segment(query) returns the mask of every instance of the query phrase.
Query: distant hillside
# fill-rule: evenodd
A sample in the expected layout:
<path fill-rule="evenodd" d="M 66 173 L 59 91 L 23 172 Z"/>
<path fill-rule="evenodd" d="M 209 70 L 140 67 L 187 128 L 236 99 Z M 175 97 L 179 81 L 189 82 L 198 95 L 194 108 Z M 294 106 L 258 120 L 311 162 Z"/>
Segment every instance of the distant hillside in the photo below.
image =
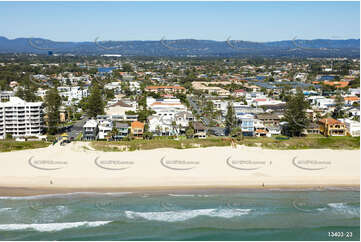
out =
<path fill-rule="evenodd" d="M 105 41 L 79 42 L 59 42 L 38 38 L 19 38 L 11 40 L 4 37 L 0 37 L 0 53 L 29 53 L 46 54 L 50 51 L 61 54 L 89 55 L 112 54 L 120 54 L 126 56 L 165 56 L 182 57 L 186 56 L 219 57 L 242 57 L 253 56 L 276 57 L 348 57 L 359 58 L 360 52 L 360 39 L 334 40 L 326 39 L 304 40 L 292 40 L 268 42 L 261 43 L 245 41 L 237 41 L 233 40 L 221 41 L 186 39 L 174 40 L 146 41 Z"/>

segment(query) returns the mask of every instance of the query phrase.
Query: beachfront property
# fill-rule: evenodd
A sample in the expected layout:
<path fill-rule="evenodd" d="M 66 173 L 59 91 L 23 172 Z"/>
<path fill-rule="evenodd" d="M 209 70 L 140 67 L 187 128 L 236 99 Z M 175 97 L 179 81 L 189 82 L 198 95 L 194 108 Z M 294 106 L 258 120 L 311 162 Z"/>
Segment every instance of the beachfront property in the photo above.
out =
<path fill-rule="evenodd" d="M 112 121 L 110 120 L 100 120 L 98 123 L 98 139 L 100 140 L 104 140 L 110 138 L 109 136 L 111 131 L 112 131 L 113 125 Z"/>
<path fill-rule="evenodd" d="M 197 121 L 195 122 L 193 122 L 194 135 L 192 136 L 195 138 L 205 139 L 207 136 L 207 127 L 202 124 L 204 123 Z"/>
<path fill-rule="evenodd" d="M 354 120 L 343 118 L 345 119 L 339 119 L 337 120 L 345 124 L 347 131 L 347 135 L 349 135 L 353 137 L 359 137 L 360 135 L 360 122 Z"/>
<path fill-rule="evenodd" d="M 134 137 L 134 138 L 138 139 L 142 139 L 143 138 L 144 128 L 145 124 L 143 122 L 135 121 L 131 123 L 131 133 Z"/>
<path fill-rule="evenodd" d="M 42 134 L 44 122 L 43 119 L 43 113 L 44 109 L 43 102 L 27 102 L 23 100 L 18 97 L 14 97 L 9 95 L 0 102 L 0 139 L 4 139 L 8 137 L 18 138 L 27 137 L 38 137 Z"/>
<path fill-rule="evenodd" d="M 244 114 L 237 117 L 240 122 L 240 126 L 242 131 L 242 135 L 245 136 L 254 136 L 255 127 L 254 124 L 254 115 L 250 114 Z"/>
<path fill-rule="evenodd" d="M 285 106 L 288 95 L 296 94 L 296 87 L 301 88 L 310 106 L 306 111 L 307 116 L 311 122 L 310 126 L 304 129 L 304 135 L 321 133 L 318 121 L 323 118 L 331 116 L 335 108 L 335 99 L 336 91 L 333 86 L 329 86 L 325 89 L 320 83 L 329 80 L 325 77 L 319 78 L 318 84 L 311 84 L 315 80 L 304 80 L 310 72 L 309 64 L 299 63 L 295 61 L 281 61 L 267 65 L 263 65 L 233 62 L 232 67 L 228 65 L 229 61 L 221 61 L 217 64 L 222 71 L 209 73 L 209 61 L 203 61 L 190 65 L 187 61 L 126 60 L 133 70 L 122 70 L 110 72 L 105 75 L 99 75 L 92 73 L 86 73 L 89 68 L 95 69 L 104 67 L 117 66 L 121 69 L 123 63 L 109 59 L 101 63 L 86 63 L 87 70 L 67 71 L 51 75 L 42 73 L 40 77 L 47 82 L 56 78 L 63 85 L 57 88 L 62 99 L 62 104 L 59 108 L 60 115 L 59 119 L 60 123 L 70 125 L 74 122 L 78 122 L 80 117 L 86 118 L 86 97 L 90 94 L 89 87 L 97 77 L 103 80 L 101 87 L 108 91 L 101 94 L 105 105 L 104 114 L 94 116 L 96 124 L 89 125 L 98 131 L 92 135 L 85 135 L 82 139 L 97 140 L 120 140 L 126 137 L 133 138 L 131 123 L 140 120 L 144 125 L 143 133 L 149 132 L 156 136 L 184 136 L 189 126 L 193 128 L 193 122 L 198 122 L 202 124 L 206 135 L 226 136 L 226 116 L 229 104 L 233 106 L 236 120 L 233 128 L 241 128 L 243 136 L 266 136 L 271 137 L 286 133 L 287 125 L 280 126 L 280 122 L 284 117 Z M 347 135 L 357 136 L 357 123 L 360 115 L 359 106 L 359 88 L 353 84 L 340 91 L 345 101 L 342 109 L 343 117 L 353 121 L 346 127 Z M 344 76 L 338 75 L 337 80 L 350 82 L 359 76 L 358 61 L 351 71 Z M 190 82 L 184 83 L 185 74 L 190 68 L 194 68 L 196 78 Z M 14 96 L 18 89 L 23 88 L 21 82 L 17 81 L 9 95 L 3 95 L 4 99 L 8 99 L 10 95 Z M 49 88 L 44 85 L 36 90 L 36 95 L 44 98 Z M 188 89 L 191 83 L 192 88 Z M 85 63 L 76 63 L 81 65 Z M 186 95 L 177 95 L 181 93 Z"/>
<path fill-rule="evenodd" d="M 316 135 L 320 134 L 320 125 L 316 123 L 312 122 L 311 121 L 305 129 L 304 128 L 304 133 L 302 134 L 309 135 Z"/>
<path fill-rule="evenodd" d="M 263 125 L 269 127 L 279 126 L 280 121 L 280 117 L 278 115 L 270 113 L 265 113 L 261 114 L 257 114 L 256 117 L 258 120 L 262 121 Z"/>
<path fill-rule="evenodd" d="M 129 133 L 129 129 L 130 127 L 128 123 L 119 122 L 115 122 L 114 125 L 114 127 L 117 131 L 115 135 L 113 137 L 114 140 L 121 140 L 127 137 Z"/>
<path fill-rule="evenodd" d="M 345 136 L 346 134 L 346 127 L 344 123 L 338 120 L 331 118 L 325 118 L 318 121 L 318 122 L 320 126 L 320 133 L 325 136 Z"/>
<path fill-rule="evenodd" d="M 90 119 L 84 124 L 82 132 L 82 140 L 88 141 L 95 140 L 97 139 L 98 135 L 98 123 L 96 120 L 92 119 Z"/>

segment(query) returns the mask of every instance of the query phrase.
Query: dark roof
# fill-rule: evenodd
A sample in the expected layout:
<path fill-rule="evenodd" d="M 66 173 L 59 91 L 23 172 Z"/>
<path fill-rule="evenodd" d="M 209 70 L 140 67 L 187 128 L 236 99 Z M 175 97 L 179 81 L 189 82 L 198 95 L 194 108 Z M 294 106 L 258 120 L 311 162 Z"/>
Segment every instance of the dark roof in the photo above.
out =
<path fill-rule="evenodd" d="M 125 103 L 125 102 L 121 100 L 116 103 L 110 106 L 111 107 L 119 106 L 126 107 L 132 107 L 132 106 Z"/>
<path fill-rule="evenodd" d="M 194 122 L 193 125 L 194 129 L 199 130 L 204 130 L 207 128 L 200 122 Z"/>
<path fill-rule="evenodd" d="M 319 125 L 316 123 L 310 122 L 308 126 L 307 125 L 307 129 L 319 129 Z"/>
<path fill-rule="evenodd" d="M 124 123 L 116 122 L 115 125 L 116 128 L 129 128 L 129 124 L 128 123 Z"/>

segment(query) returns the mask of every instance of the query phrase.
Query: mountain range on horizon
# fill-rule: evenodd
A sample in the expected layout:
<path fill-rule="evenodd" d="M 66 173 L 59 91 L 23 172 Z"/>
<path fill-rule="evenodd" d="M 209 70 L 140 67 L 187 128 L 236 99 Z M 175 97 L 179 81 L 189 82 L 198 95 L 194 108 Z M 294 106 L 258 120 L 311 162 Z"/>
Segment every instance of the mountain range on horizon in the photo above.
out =
<path fill-rule="evenodd" d="M 15 53 L 23 53 L 46 54 L 50 53 L 62 54 L 85 55 L 119 54 L 123 56 L 174 57 L 187 57 L 191 56 L 202 57 L 253 57 L 255 56 L 264 57 L 337 57 L 360 58 L 360 39 L 325 39 L 303 40 L 296 39 L 290 40 L 263 42 L 257 42 L 237 40 L 229 40 L 224 41 L 206 40 L 187 39 L 169 40 L 162 39 L 157 41 L 142 40 L 126 41 L 101 41 L 97 39 L 93 41 L 74 42 L 54 41 L 42 38 L 23 38 L 9 39 L 0 35 L 0 54 Z"/>

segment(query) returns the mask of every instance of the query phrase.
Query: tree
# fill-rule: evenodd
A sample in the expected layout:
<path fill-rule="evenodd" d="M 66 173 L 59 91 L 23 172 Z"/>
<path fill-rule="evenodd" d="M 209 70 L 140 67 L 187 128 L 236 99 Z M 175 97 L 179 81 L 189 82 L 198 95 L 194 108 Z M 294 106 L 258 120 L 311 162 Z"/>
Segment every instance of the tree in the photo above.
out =
<path fill-rule="evenodd" d="M 115 97 L 114 90 L 112 89 L 106 89 L 105 92 L 107 100 L 110 100 L 114 98 Z"/>
<path fill-rule="evenodd" d="M 59 123 L 59 108 L 61 104 L 61 98 L 56 88 L 52 88 L 47 91 L 45 98 L 45 104 L 47 115 L 48 133 L 54 135 L 52 134 L 56 134 L 58 125 Z"/>
<path fill-rule="evenodd" d="M 104 106 L 102 94 L 100 89 L 97 83 L 96 84 L 95 82 L 91 88 L 90 93 L 91 93 L 89 97 L 88 98 L 87 109 L 87 113 L 89 117 L 94 117 L 94 119 L 97 115 L 101 115 L 104 114 Z"/>
<path fill-rule="evenodd" d="M 173 120 L 171 124 L 172 128 L 172 134 L 175 135 L 175 134 L 178 135 L 177 125 L 175 121 Z"/>
<path fill-rule="evenodd" d="M 38 98 L 35 94 L 36 89 L 30 87 L 30 86 L 26 86 L 24 87 L 20 87 L 14 95 L 28 102 L 33 102 L 38 100 Z"/>
<path fill-rule="evenodd" d="M 284 115 L 285 119 L 288 123 L 288 127 L 289 135 L 292 136 L 300 136 L 302 135 L 302 131 L 308 126 L 309 122 L 309 121 L 306 115 L 306 109 L 307 109 L 309 105 L 307 101 L 305 99 L 302 90 L 298 89 L 296 95 L 291 96 L 291 98 L 287 101 Z"/>
<path fill-rule="evenodd" d="M 123 72 L 133 72 L 133 69 L 131 65 L 127 63 L 126 63 L 122 65 L 122 68 Z"/>
<path fill-rule="evenodd" d="M 192 138 L 194 134 L 194 129 L 191 127 L 187 127 L 189 128 L 185 131 L 187 132 L 185 133 L 187 138 Z"/>
<path fill-rule="evenodd" d="M 144 139 L 149 140 L 153 138 L 153 133 L 148 131 L 146 131 L 146 133 L 145 131 L 143 135 Z"/>
<path fill-rule="evenodd" d="M 235 126 L 236 120 L 235 112 L 233 106 L 231 102 L 228 102 L 227 111 L 226 118 L 225 116 L 226 126 L 226 135 L 229 135 L 231 131 Z"/>
<path fill-rule="evenodd" d="M 239 140 L 243 139 L 243 136 L 241 127 L 235 127 L 237 128 L 233 128 L 230 134 L 231 137 L 236 137 L 237 140 Z"/>
<path fill-rule="evenodd" d="M 112 139 L 115 139 L 115 137 L 118 133 L 118 129 L 115 127 L 113 127 L 110 133 L 110 137 L 111 135 Z"/>
<path fill-rule="evenodd" d="M 344 105 L 344 98 L 341 96 L 340 92 L 338 92 L 335 99 L 335 108 L 332 114 L 332 116 L 334 119 L 343 118 L 344 114 L 343 110 L 342 109 Z"/>

